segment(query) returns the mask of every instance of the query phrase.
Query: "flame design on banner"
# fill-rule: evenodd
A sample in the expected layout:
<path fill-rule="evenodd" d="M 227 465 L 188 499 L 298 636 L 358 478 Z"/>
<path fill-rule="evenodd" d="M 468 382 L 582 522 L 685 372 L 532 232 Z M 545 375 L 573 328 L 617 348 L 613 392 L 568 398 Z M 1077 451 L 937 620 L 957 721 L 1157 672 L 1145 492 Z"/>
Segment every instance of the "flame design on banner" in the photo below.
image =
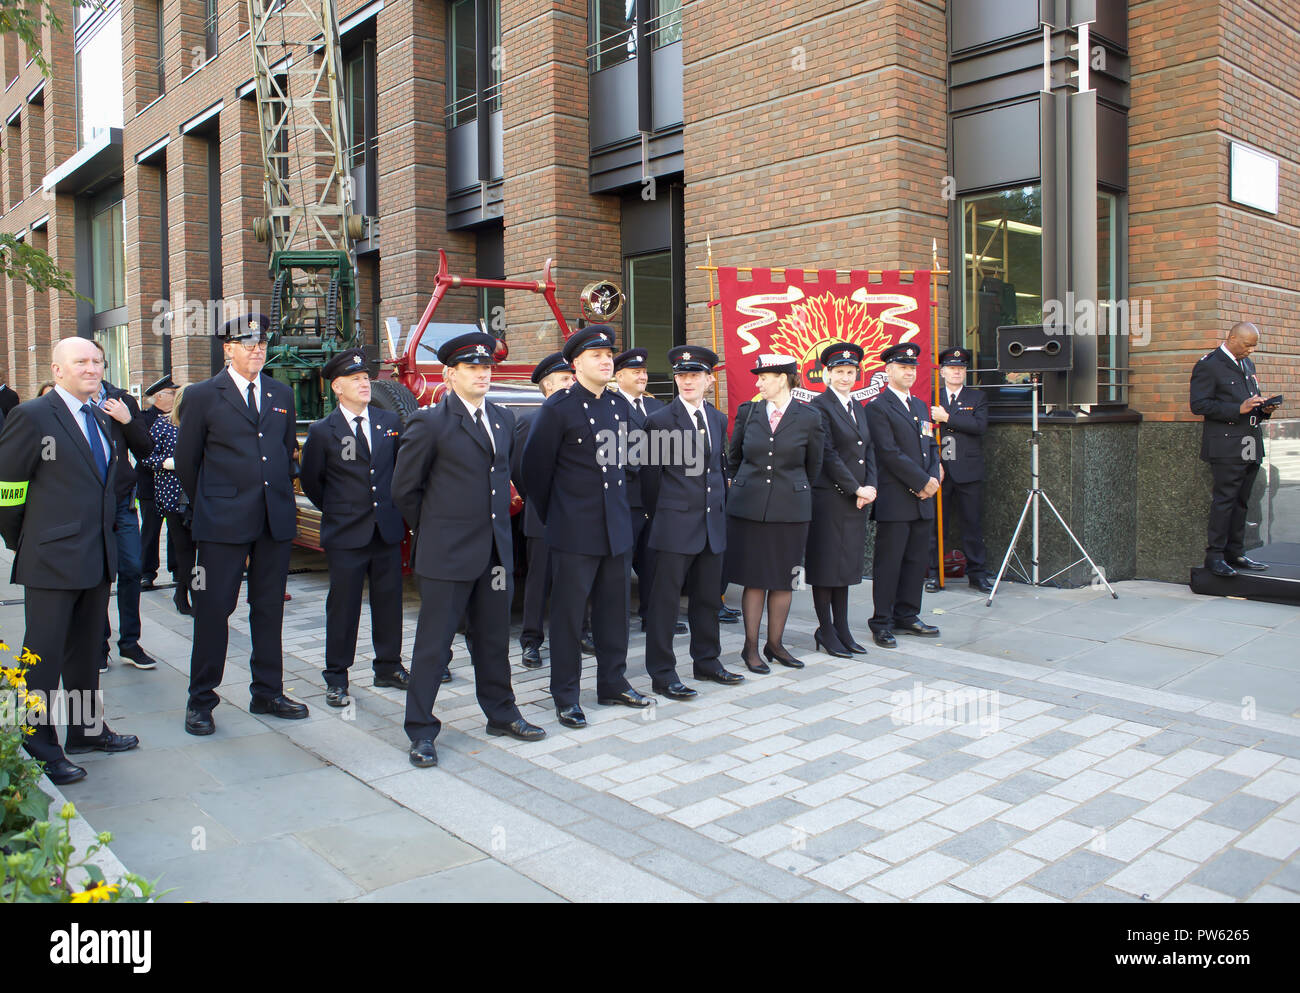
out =
<path fill-rule="evenodd" d="M 724 339 L 729 415 L 733 422 L 740 403 L 758 397 L 754 375 L 749 371 L 758 354 L 777 353 L 797 360 L 801 384 L 794 394 L 805 402 L 825 389 L 818 357 L 824 348 L 837 341 L 855 342 L 866 352 L 856 394 L 861 401 L 871 400 L 886 384 L 879 355 L 888 345 L 914 340 L 921 348 L 917 381 L 912 391 L 924 399 L 929 397 L 930 272 L 916 272 L 913 281 L 905 283 L 898 272 L 883 272 L 874 279 L 866 271 L 854 270 L 846 283 L 833 271 L 819 271 L 812 280 L 801 270 L 785 270 L 783 282 L 769 269 L 754 269 L 748 280 L 734 268 L 722 267 L 718 270 Z"/>

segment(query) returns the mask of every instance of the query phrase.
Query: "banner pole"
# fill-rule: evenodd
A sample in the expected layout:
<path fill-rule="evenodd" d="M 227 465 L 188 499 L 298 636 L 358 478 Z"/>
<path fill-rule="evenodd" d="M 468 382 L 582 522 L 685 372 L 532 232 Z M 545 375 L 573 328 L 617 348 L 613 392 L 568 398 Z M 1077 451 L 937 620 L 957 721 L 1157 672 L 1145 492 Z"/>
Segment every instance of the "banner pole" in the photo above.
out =
<path fill-rule="evenodd" d="M 713 264 L 711 248 L 711 236 L 706 235 L 707 265 L 703 267 L 708 273 L 709 297 L 707 304 L 709 311 L 711 326 L 711 347 L 714 354 L 718 354 L 716 322 L 716 309 L 719 304 L 714 295 L 714 273 L 717 269 Z M 714 406 L 720 409 L 720 388 L 718 379 L 715 375 L 713 384 L 714 392 Z M 725 372 L 725 357 L 723 357 L 724 374 Z"/>
<path fill-rule="evenodd" d="M 937 288 L 935 278 L 938 273 L 936 237 L 932 243 L 931 305 L 932 319 L 932 338 L 931 359 L 933 364 L 931 401 L 933 405 L 938 399 L 940 386 L 938 356 Z M 937 580 L 940 591 L 946 587 L 946 581 L 944 565 L 944 539 L 942 487 L 936 495 L 937 561 Z M 942 456 L 942 440 L 937 422 L 934 431 L 936 444 L 938 444 Z"/>

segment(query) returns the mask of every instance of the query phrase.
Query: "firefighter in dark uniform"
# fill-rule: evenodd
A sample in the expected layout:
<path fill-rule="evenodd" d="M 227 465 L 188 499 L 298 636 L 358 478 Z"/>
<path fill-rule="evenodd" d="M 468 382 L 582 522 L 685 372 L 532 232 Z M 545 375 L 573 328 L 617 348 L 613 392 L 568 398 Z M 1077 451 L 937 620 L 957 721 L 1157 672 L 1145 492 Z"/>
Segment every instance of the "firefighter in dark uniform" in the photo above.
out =
<path fill-rule="evenodd" d="M 327 557 L 330 581 L 326 604 L 326 653 L 324 675 L 329 706 L 342 707 L 348 704 L 349 669 L 354 661 L 365 580 L 369 580 L 375 686 L 407 690 L 409 675 L 402 665 L 402 602 L 401 543 L 406 528 L 392 498 L 392 481 L 401 428 L 398 415 L 370 405 L 371 387 L 365 350 L 355 347 L 336 354 L 321 370 L 339 402 L 333 413 L 311 425 L 302 450 L 300 480 L 303 492 L 322 512 L 320 540 Z"/>
<path fill-rule="evenodd" d="M 919 620 L 930 533 L 935 519 L 934 496 L 940 489 L 940 460 L 927 405 L 909 392 L 916 378 L 919 347 L 912 343 L 899 343 L 882 351 L 889 384 L 866 407 L 868 424 L 876 455 L 878 495 L 873 507 L 876 526 L 873 568 L 873 615 L 869 623 L 877 646 L 896 648 L 895 633 L 938 638 L 940 630 Z"/>
<path fill-rule="evenodd" d="M 851 394 L 865 353 L 859 344 L 839 341 L 823 349 L 819 358 L 825 371 L 826 389 L 809 404 L 821 414 L 826 439 L 821 470 L 812 487 L 813 509 L 805 555 L 806 580 L 811 586 L 819 626 L 813 637 L 818 647 L 837 658 L 867 651 L 853 637 L 848 625 L 848 587 L 861 584 L 867 520 L 876 495 L 877 472 L 873 447 L 864 408 Z"/>
<path fill-rule="evenodd" d="M 988 401 L 980 390 L 965 385 L 966 372 L 971 360 L 970 350 L 953 346 L 940 353 L 939 360 L 942 382 L 937 403 L 930 408 L 931 417 L 940 427 L 940 453 L 943 476 L 941 483 L 944 514 L 955 513 L 958 520 L 969 585 L 984 593 L 991 593 L 993 588 L 986 571 L 986 550 L 983 533 L 982 508 L 984 474 L 985 470 L 982 441 L 988 425 Z M 925 588 L 928 593 L 939 589 L 937 579 L 939 574 L 937 528 L 931 535 L 929 571 Z"/>
<path fill-rule="evenodd" d="M 679 395 L 645 419 L 652 452 L 680 451 L 683 460 L 667 465 L 654 458 L 640 471 L 644 502 L 650 513 L 648 544 L 656 557 L 651 587 L 648 591 L 646 664 L 654 690 L 675 700 L 697 697 L 697 691 L 683 684 L 677 676 L 673 640 L 683 586 L 689 598 L 690 650 L 695 678 L 732 686 L 745 678 L 724 669 L 721 663 L 717 591 L 721 578 L 726 537 L 724 456 L 727 440 L 725 416 L 705 400 L 705 391 L 718 356 L 706 347 L 678 346 L 668 353 Z M 682 439 L 681 447 L 659 444 L 659 439 Z"/>
<path fill-rule="evenodd" d="M 141 590 L 155 590 L 160 562 L 159 546 L 164 515 L 159 509 L 156 501 L 154 472 L 140 462 L 137 473 L 137 496 L 141 517 L 140 527 L 142 554 Z M 151 432 L 155 420 L 170 413 L 179 386 L 166 374 L 144 390 L 144 396 L 154 402 L 141 414 L 146 428 Z M 174 581 L 184 582 L 177 574 L 174 544 L 169 530 L 166 547 L 166 566 Z"/>
<path fill-rule="evenodd" d="M 1190 381 L 1190 406 L 1193 413 L 1204 417 L 1200 459 L 1209 463 L 1213 481 L 1213 494 L 1209 517 L 1205 567 L 1217 576 L 1232 577 L 1240 570 L 1263 571 L 1269 567 L 1244 555 L 1244 533 L 1248 501 L 1263 458 L 1262 421 L 1270 417 L 1278 407 L 1267 403 L 1259 388 L 1251 355 L 1259 342 L 1259 329 L 1252 323 L 1237 323 L 1220 346 L 1197 361 Z"/>
<path fill-rule="evenodd" d="M 192 532 L 197 548 L 195 575 L 191 580 L 194 627 L 189 696 L 184 728 L 192 735 L 209 735 L 216 729 L 211 713 L 219 702 L 216 690 L 223 678 L 228 642 L 228 620 L 236 606 L 246 561 L 252 647 L 250 712 L 288 719 L 306 719 L 309 708 L 284 694 L 281 638 L 285 591 L 292 540 L 296 533 L 296 504 L 293 486 L 296 414 L 292 388 L 260 372 L 265 362 L 269 319 L 260 313 L 227 321 L 222 331 L 227 368 L 209 380 L 188 386 L 174 458 L 177 476 L 193 508 Z"/>
<path fill-rule="evenodd" d="M 592 601 L 592 621 L 597 663 L 597 701 L 603 705 L 648 706 L 654 701 L 631 688 L 626 678 L 629 596 L 626 561 L 634 542 L 624 469 L 618 454 L 620 427 L 625 431 L 631 408 L 623 397 L 606 387 L 613 373 L 614 331 L 609 325 L 591 325 L 575 332 L 564 344 L 563 355 L 575 368 L 576 383 L 549 398 L 537 413 L 523 453 L 522 472 L 529 499 L 533 501 L 544 524 L 552 562 L 551 626 L 551 692 L 561 725 L 584 728 L 587 720 L 580 706 L 581 659 L 579 641 L 583 613 L 589 596 Z"/>
<path fill-rule="evenodd" d="M 487 719 L 487 733 L 535 742 L 546 733 L 521 717 L 511 685 L 508 655 L 513 568 L 510 512 L 510 453 L 515 427 L 511 411 L 486 400 L 497 339 L 483 332 L 471 332 L 446 341 L 437 352 L 451 390 L 438 405 L 418 411 L 408 421 L 398 453 L 392 487 L 394 502 L 413 530 L 412 567 L 420 582 L 421 604 L 413 650 L 405 720 L 411 764 L 421 768 L 438 765 L 434 741 L 442 724 L 432 712 L 461 619 L 465 617 L 478 701 Z"/>

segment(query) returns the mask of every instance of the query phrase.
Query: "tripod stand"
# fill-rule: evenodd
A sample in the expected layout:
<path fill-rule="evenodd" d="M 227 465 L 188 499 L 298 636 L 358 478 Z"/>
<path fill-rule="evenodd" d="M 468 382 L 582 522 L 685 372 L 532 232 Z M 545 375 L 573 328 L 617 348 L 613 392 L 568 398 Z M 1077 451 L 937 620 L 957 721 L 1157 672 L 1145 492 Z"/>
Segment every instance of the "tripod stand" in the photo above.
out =
<path fill-rule="evenodd" d="M 1114 599 L 1118 599 L 1118 595 L 1055 507 L 1047 494 L 1039 485 L 1039 435 L 1038 402 L 1041 383 L 1039 373 L 1033 373 L 1031 380 L 1031 433 L 1030 444 L 1031 488 L 986 604 L 991 605 L 1013 556 L 1017 559 L 1014 570 L 1022 580 L 1034 586 L 1044 585 L 1081 562 L 1086 561 Z M 1045 502 L 1082 556 L 1040 582 L 1039 575 L 1039 500 Z M 1031 569 L 1028 575 L 1015 549 L 1027 516 L 1032 508 Z"/>

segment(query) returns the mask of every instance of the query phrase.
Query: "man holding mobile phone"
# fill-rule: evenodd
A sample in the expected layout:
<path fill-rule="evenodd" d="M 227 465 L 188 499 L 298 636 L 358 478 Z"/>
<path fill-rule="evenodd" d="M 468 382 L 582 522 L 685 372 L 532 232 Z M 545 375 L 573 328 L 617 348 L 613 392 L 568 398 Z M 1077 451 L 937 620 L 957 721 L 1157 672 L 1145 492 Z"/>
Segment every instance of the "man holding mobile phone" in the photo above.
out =
<path fill-rule="evenodd" d="M 1200 457 L 1212 467 L 1213 487 L 1205 565 L 1215 576 L 1232 577 L 1240 570 L 1264 571 L 1269 567 L 1244 556 L 1243 539 L 1248 501 L 1263 458 L 1262 420 L 1269 418 L 1280 404 L 1281 397 L 1265 398 L 1260 391 L 1250 355 L 1259 344 L 1259 329 L 1252 323 L 1235 324 L 1220 347 L 1202 357 L 1194 368 L 1190 385 L 1190 406 L 1193 413 L 1205 417 Z"/>

